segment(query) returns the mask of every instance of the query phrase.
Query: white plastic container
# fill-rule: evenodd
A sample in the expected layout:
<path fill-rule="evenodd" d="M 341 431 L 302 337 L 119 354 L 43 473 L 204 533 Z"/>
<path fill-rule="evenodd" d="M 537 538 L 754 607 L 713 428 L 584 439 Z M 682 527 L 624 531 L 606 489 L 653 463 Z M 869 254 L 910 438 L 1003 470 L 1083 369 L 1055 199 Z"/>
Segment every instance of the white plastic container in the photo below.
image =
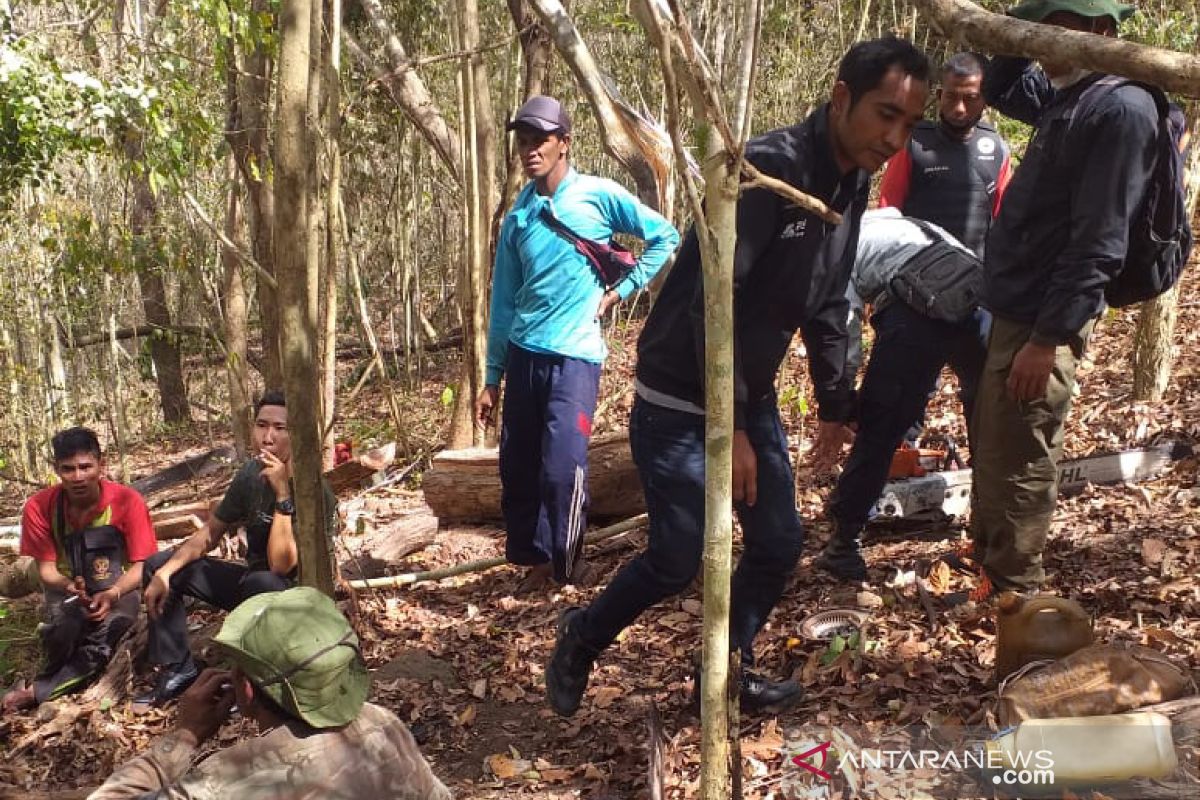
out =
<path fill-rule="evenodd" d="M 989 758 L 993 763 L 998 757 L 1003 763 L 1003 769 L 1034 774 L 1052 772 L 1054 785 L 1089 784 L 1115 782 L 1137 777 L 1163 779 L 1175 771 L 1177 764 L 1170 719 L 1151 711 L 1106 716 L 1025 720 L 1014 729 L 988 742 Z"/>

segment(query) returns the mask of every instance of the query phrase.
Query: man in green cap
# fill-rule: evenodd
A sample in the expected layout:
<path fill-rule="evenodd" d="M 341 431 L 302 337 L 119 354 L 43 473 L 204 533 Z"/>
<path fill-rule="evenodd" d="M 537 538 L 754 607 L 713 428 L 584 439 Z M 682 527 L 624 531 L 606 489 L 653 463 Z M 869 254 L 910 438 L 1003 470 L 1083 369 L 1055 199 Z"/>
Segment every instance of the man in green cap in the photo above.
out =
<path fill-rule="evenodd" d="M 1056 504 L 1057 466 L 1063 443 L 1063 427 L 1076 386 L 1075 373 L 1094 323 L 1103 310 L 1105 286 L 1123 269 L 1132 222 L 1147 192 L 1156 160 L 1159 112 L 1154 98 L 1145 88 L 1070 64 L 1065 47 L 1063 59 L 1043 59 L 1038 66 L 1023 58 L 996 57 L 989 66 L 982 86 L 987 102 L 1002 113 L 1033 125 L 1036 129 L 987 239 L 985 265 L 985 304 L 995 316 L 974 412 L 972 533 L 975 559 L 981 566 L 981 581 L 970 599 L 985 600 L 1000 590 L 1037 591 L 1046 577 L 1041 558 Z M 1118 24 L 1134 12 L 1133 7 L 1108 0 L 1028 0 L 1010 10 L 1009 15 L 1028 21 L 1101 36 L 1116 36 Z"/>
<path fill-rule="evenodd" d="M 149 751 L 119 768 L 91 797 L 95 800 L 119 798 L 192 798 L 196 800 L 266 800 L 270 798 L 402 798 L 406 800 L 445 800 L 452 794 L 433 774 L 404 724 L 390 711 L 366 702 L 369 679 L 354 631 L 329 598 L 313 588 L 301 587 L 250 597 L 231 612 L 214 641 L 232 666 L 230 670 L 207 669 L 181 697 L 175 729 L 155 742 Z M 229 716 L 235 704 L 259 727 L 259 736 L 218 752 L 193 765 L 195 754 Z"/>

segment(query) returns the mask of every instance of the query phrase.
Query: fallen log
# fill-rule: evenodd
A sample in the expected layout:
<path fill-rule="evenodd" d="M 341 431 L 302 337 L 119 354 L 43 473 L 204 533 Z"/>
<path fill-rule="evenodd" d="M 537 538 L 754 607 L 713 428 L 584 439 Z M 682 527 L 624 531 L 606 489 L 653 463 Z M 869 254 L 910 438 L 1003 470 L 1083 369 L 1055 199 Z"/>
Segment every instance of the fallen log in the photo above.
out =
<path fill-rule="evenodd" d="M 387 588 L 394 588 L 420 582 L 438 580 L 459 575 L 485 571 L 508 563 L 505 557 L 486 558 L 438 569 L 370 579 L 348 581 L 349 587 L 353 590 Z M 593 544 L 636 529 L 645 525 L 649 519 L 645 513 L 598 530 L 586 535 L 584 539 L 585 544 Z"/>
<path fill-rule="evenodd" d="M 325 477 L 335 495 L 344 490 L 358 485 L 376 473 L 384 470 L 394 462 L 397 448 L 395 441 L 371 450 L 326 472 Z"/>
<path fill-rule="evenodd" d="M 339 566 L 342 577 L 348 580 L 368 579 L 385 575 L 389 568 L 395 568 L 401 559 L 432 544 L 437 534 L 438 520 L 426 506 L 413 509 L 408 509 L 385 520 L 373 522 L 363 514 L 356 516 L 357 524 L 351 527 L 352 532 L 362 529 L 360 535 L 342 535 L 341 540 L 349 556 L 341 562 Z"/>
<path fill-rule="evenodd" d="M 154 474 L 133 481 L 130 486 L 143 495 L 147 495 L 192 479 L 213 474 L 234 465 L 237 460 L 236 450 L 231 447 L 220 447 L 192 457 L 180 463 Z"/>
<path fill-rule="evenodd" d="M 426 502 L 441 522 L 501 522 L 499 467 L 499 450 L 492 447 L 442 451 L 434 457 L 422 480 Z M 601 520 L 622 519 L 646 510 L 641 484 L 629 450 L 627 432 L 622 430 L 593 438 L 589 446 L 589 518 Z"/>

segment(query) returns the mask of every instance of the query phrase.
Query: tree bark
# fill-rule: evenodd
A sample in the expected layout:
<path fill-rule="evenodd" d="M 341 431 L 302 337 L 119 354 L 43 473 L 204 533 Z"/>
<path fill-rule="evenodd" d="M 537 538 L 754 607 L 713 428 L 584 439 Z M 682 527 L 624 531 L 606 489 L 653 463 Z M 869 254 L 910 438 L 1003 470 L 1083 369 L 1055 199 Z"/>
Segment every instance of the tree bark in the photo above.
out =
<path fill-rule="evenodd" d="M 446 450 L 437 454 L 421 480 L 426 502 L 443 523 L 474 522 L 502 522 L 497 448 Z M 626 431 L 620 431 L 592 438 L 589 444 L 589 519 L 608 519 L 628 517 L 646 509 L 638 473 L 630 455 Z"/>
<path fill-rule="evenodd" d="M 989 12 L 969 0 L 911 0 L 912 5 L 920 9 L 945 36 L 965 41 L 973 47 L 995 54 L 1066 60 L 1079 67 L 1115 74 L 1157 85 L 1165 90 L 1194 97 L 1200 96 L 1200 57 L 1135 43 L 1033 23 Z"/>
<path fill-rule="evenodd" d="M 634 181 L 637 194 L 643 203 L 657 210 L 665 207 L 665 186 L 669 175 L 670 145 L 659 133 L 642 122 L 636 111 L 616 98 L 563 6 L 558 0 L 528 0 L 530 6 L 546 26 L 559 53 L 575 75 L 579 86 L 587 98 L 601 129 L 605 151 L 620 163 Z"/>
<path fill-rule="evenodd" d="M 227 126 L 226 134 L 247 191 L 247 206 L 253 258 L 269 274 L 275 276 L 273 167 L 270 151 L 269 124 L 273 63 L 269 44 L 259 41 L 245 58 L 237 84 L 237 118 L 241 124 Z M 283 387 L 282 360 L 280 355 L 278 293 L 262 280 L 255 282 L 262 332 L 263 351 L 262 372 L 266 386 L 271 390 Z M 273 4 L 270 0 L 252 0 L 251 12 L 260 15 L 274 15 Z M 228 58 L 236 64 L 236 50 L 230 47 Z"/>
<path fill-rule="evenodd" d="M 224 345 L 231 425 L 235 445 L 239 458 L 245 458 L 251 446 L 252 402 L 249 373 L 247 364 L 248 342 L 248 312 L 246 290 L 240 257 L 232 248 L 222 246 L 221 253 L 223 270 L 222 299 Z M 242 211 L 234 166 L 231 171 L 227 195 L 225 225 L 227 239 L 236 243 L 242 234 Z"/>
<path fill-rule="evenodd" d="M 299 552 L 301 582 L 333 595 L 333 578 L 329 547 L 325 532 L 326 508 L 321 476 L 319 373 L 317 367 L 317 265 L 308 258 L 306 227 L 312 194 L 308 92 L 312 54 L 312 21 L 314 0 L 283 0 L 280 9 L 279 79 L 275 152 L 275 218 L 276 268 L 280 286 L 281 338 L 297 511 L 294 528 Z"/>

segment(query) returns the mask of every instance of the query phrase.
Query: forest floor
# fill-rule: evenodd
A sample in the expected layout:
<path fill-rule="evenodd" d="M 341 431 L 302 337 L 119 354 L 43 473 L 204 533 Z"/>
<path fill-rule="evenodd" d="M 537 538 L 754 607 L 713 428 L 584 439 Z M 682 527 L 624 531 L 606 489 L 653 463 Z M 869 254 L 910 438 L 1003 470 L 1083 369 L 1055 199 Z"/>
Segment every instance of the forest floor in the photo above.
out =
<path fill-rule="evenodd" d="M 460 798 L 631 798 L 648 796 L 648 722 L 654 708 L 661 717 L 667 798 L 694 797 L 699 775 L 700 729 L 690 707 L 692 658 L 699 653 L 700 590 L 697 586 L 645 613 L 599 661 L 582 707 L 570 721 L 553 716 L 543 700 L 543 669 L 554 643 L 555 618 L 565 607 L 588 602 L 599 590 L 567 588 L 544 597 L 513 597 L 520 573 L 505 567 L 399 590 L 360 593 L 358 621 L 366 658 L 374 673 L 373 700 L 393 709 L 409 724 L 436 772 Z M 799 747 L 828 739 L 833 728 L 865 745 L 900 730 L 931 733 L 959 726 L 994 727 L 995 687 L 990 681 L 996 628 L 989 615 L 941 616 L 935 631 L 912 585 L 888 587 L 889 580 L 945 553 L 962 533 L 960 527 L 930 535 L 877 534 L 866 543 L 872 578 L 869 592 L 840 586 L 810 566 L 829 532 L 823 509 L 831 483 L 800 471 L 797 498 L 809 539 L 794 579 L 757 643 L 758 670 L 774 677 L 793 676 L 806 687 L 803 701 L 782 714 L 741 719 L 744 798 L 840 796 L 847 776 L 835 773 L 832 786 L 790 762 Z M 1078 599 L 1093 617 L 1098 642 L 1133 642 L 1159 650 L 1200 677 L 1200 464 L 1195 457 L 1179 461 L 1161 478 L 1135 485 L 1095 487 L 1060 501 L 1046 555 L 1049 592 Z M 1177 359 L 1167 399 L 1151 408 L 1130 403 L 1133 312 L 1111 313 L 1100 325 L 1079 375 L 1080 389 L 1066 439 L 1067 456 L 1117 450 L 1167 439 L 1200 443 L 1200 300 L 1200 268 L 1187 275 L 1176 338 Z M 170 725 L 171 711 L 134 715 L 125 703 L 86 716 L 64 735 L 49 737 L 20 758 L 0 761 L 0 785 L 47 790 L 92 786 Z M 407 558 L 409 568 L 433 568 L 503 553 L 501 530 L 457 527 L 440 531 L 433 545 Z M 629 405 L 636 324 L 616 328 L 596 428 L 599 433 L 622 425 Z M 815 610 L 861 606 L 872 612 L 860 646 L 837 653 L 800 635 L 800 622 Z M 129 458 L 135 475 L 215 444 L 198 434 L 145 443 Z M 807 447 L 802 359 L 796 358 L 781 395 L 794 449 L 801 464 Z M 435 442 L 446 414 L 438 400 L 444 385 L 435 374 L 405 400 L 408 409 L 425 410 L 418 437 Z M 861 797 L 917 797 L 908 781 L 930 777 L 869 769 L 856 775 Z M 589 556 L 608 579 L 645 541 L 640 530 L 596 546 Z M 961 416 L 949 382 L 928 414 L 930 430 L 962 434 Z M 364 395 L 342 424 L 370 430 L 383 415 L 380 398 Z M 46 717 L 46 713 L 0 720 L 0 741 L 6 749 Z M 1196 749 L 1181 747 L 1180 797 L 1199 796 Z M 29 641 L 9 643 L 7 683 L 33 663 Z M 35 599 L 7 603 L 9 619 L 31 618 Z M 0 517 L 16 513 L 20 498 L 11 488 L 0 504 Z M 218 744 L 227 745 L 248 732 L 242 722 L 226 728 Z M 992 796 L 968 784 L 935 796 Z M 197 610 L 192 621 L 211 632 L 216 615 Z M 390 489 L 393 497 L 421 503 L 418 489 Z"/>

